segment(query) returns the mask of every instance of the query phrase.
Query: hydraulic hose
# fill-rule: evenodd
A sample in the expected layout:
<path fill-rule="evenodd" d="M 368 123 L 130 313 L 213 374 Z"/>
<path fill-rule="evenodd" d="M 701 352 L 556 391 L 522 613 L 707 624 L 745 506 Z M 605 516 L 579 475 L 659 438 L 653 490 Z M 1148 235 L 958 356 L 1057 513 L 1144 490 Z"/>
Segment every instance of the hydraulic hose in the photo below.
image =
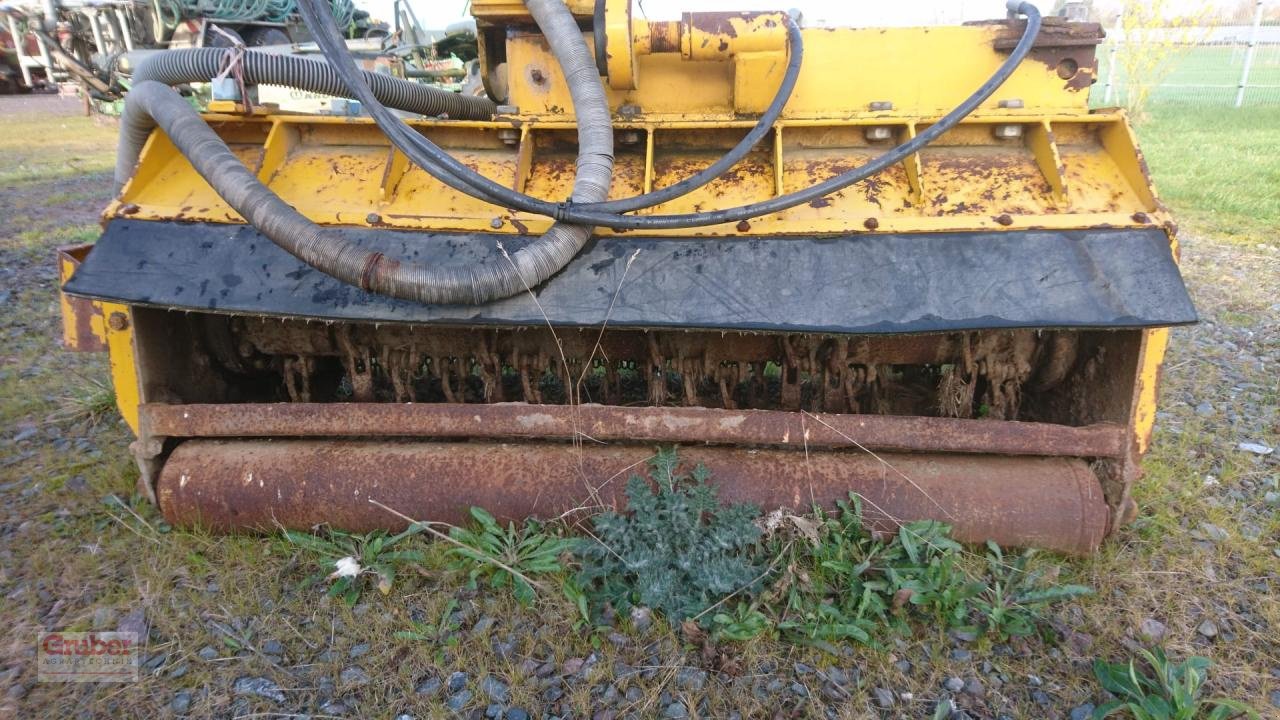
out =
<path fill-rule="evenodd" d="M 463 267 L 434 267 L 416 262 L 395 260 L 350 242 L 332 229 L 316 225 L 264 186 L 185 100 L 166 84 L 151 80 L 136 83 L 129 93 L 122 121 L 121 145 L 146 137 L 157 124 L 202 177 L 233 208 L 264 235 L 303 262 L 342 281 L 375 293 L 430 304 L 480 304 L 513 295 L 540 283 L 570 262 L 590 237 L 591 227 L 556 222 L 543 236 L 500 261 Z M 569 11 L 560 0 L 527 0 L 527 5 L 545 35 L 556 43 L 556 56 L 569 82 L 579 129 L 579 154 L 572 198 L 585 204 L 606 198 L 612 175 L 612 126 L 607 102 L 590 54 Z"/>
<path fill-rule="evenodd" d="M 1041 15 L 1033 4 L 1016 0 L 1008 1 L 1009 10 L 1027 16 L 1026 27 L 1020 40 L 1000 67 L 975 91 L 951 111 L 915 137 L 859 167 L 807 188 L 757 203 L 701 213 L 638 216 L 624 215 L 573 202 L 558 203 L 541 200 L 498 184 L 469 169 L 381 106 L 360 86 L 358 69 L 342 44 L 340 35 L 330 19 L 315 4 L 317 0 L 300 0 L 299 7 L 320 48 L 353 94 L 357 95 L 383 132 L 414 163 L 461 192 L 490 203 L 563 220 L 620 229 L 660 230 L 703 226 L 745 220 L 777 212 L 824 197 L 870 177 L 902 161 L 954 127 L 994 93 L 1017 68 L 1030 51 L 1041 26 Z"/>
<path fill-rule="evenodd" d="M 613 215 L 656 205 L 687 194 L 715 179 L 742 160 L 769 132 L 790 98 L 799 75 L 803 59 L 803 39 L 799 28 L 788 15 L 783 19 L 788 35 L 789 59 L 781 82 L 772 100 L 750 131 L 727 153 L 702 171 L 670 186 L 634 197 L 591 204 L 587 206 L 594 211 Z M 324 13 L 322 0 L 299 0 L 299 9 L 323 54 L 346 84 L 347 91 L 365 105 L 379 126 L 397 147 L 418 145 L 415 136 L 422 137 L 384 108 L 359 81 L 359 71 L 347 52 L 339 30 Z M 486 191 L 497 185 L 458 163 L 428 140 L 427 145 L 445 159 L 449 167 L 428 161 L 415 163 L 451 187 L 492 204 L 527 209 Z M 520 198 L 548 208 L 560 206 L 509 190 L 507 198 Z M 555 215 L 551 212 L 530 210 L 545 215 Z M 576 203 L 571 200 L 562 207 L 572 207 Z M 549 40 L 553 53 L 557 45 Z"/>
<path fill-rule="evenodd" d="M 453 119 L 486 120 L 493 116 L 495 104 L 486 98 L 467 96 L 377 73 L 360 71 L 372 96 L 388 107 L 422 115 L 435 116 L 445 115 Z M 246 83 L 276 84 L 327 95 L 350 97 L 343 82 L 326 62 L 291 56 L 246 51 L 243 58 L 243 70 Z M 208 81 L 219 74 L 226 55 L 226 49 L 210 48 L 173 49 L 154 54 L 142 62 L 133 74 L 133 84 L 154 81 L 169 85 Z M 115 175 L 117 193 L 132 173 L 147 136 L 143 133 L 121 131 Z"/>

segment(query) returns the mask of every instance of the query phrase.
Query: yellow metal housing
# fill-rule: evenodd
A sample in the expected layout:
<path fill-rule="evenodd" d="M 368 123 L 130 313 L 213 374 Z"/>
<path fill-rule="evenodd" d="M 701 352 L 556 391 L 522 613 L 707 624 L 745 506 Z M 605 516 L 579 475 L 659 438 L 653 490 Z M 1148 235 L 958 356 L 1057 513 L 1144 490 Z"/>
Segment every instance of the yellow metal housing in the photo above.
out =
<path fill-rule="evenodd" d="M 647 231 L 645 236 L 737 239 L 1116 228 L 1160 229 L 1175 248 L 1174 228 L 1153 187 L 1123 111 L 1087 107 L 1094 48 L 1087 40 L 1037 49 L 979 110 L 934 142 L 883 173 L 825 198 L 749 221 L 683 230 Z M 638 214 L 694 213 L 774 198 L 844 173 L 915 137 L 968 95 L 1003 62 L 1017 26 L 995 23 L 935 28 L 810 28 L 803 31 L 806 58 L 794 94 L 765 141 L 728 173 L 693 192 Z M 647 23 L 631 16 L 628 2 L 606 0 L 604 19 L 606 91 L 615 116 L 615 166 L 610 198 L 629 197 L 671 185 L 710 165 L 738 140 L 773 97 L 787 64 L 786 29 L 776 13 L 689 13 L 679 23 Z M 547 217 L 495 207 L 454 190 L 406 159 L 367 118 L 207 113 L 206 121 L 266 186 L 311 220 L 327 226 L 522 236 L 543 233 L 552 223 Z M 471 169 L 518 191 L 556 202 L 570 196 L 577 147 L 572 103 L 558 65 L 519 1 L 474 0 L 488 71 L 504 64 L 510 87 L 501 115 L 490 121 L 414 120 L 409 124 Z M 1081 422 L 1124 424 L 1127 451 L 1101 474 L 1113 525 L 1132 514 L 1128 488 L 1151 438 L 1158 373 L 1169 337 L 1166 329 L 1131 329 L 1117 335 L 1093 369 L 1125 375 L 1083 413 Z M 104 215 L 109 220 L 244 223 L 158 130 L 146 144 L 136 173 Z M 122 414 L 138 432 L 141 404 L 169 401 L 152 392 L 154 370 L 139 360 L 131 306 L 63 300 L 68 346 L 106 342 Z M 308 366 L 279 342 L 286 375 Z M 594 14 L 594 3 L 573 1 L 568 5 L 586 26 Z M 271 345 L 270 331 L 257 328 L 252 342 Z M 500 49 L 484 29 L 504 29 Z M 1076 31 L 1053 24 L 1050 40 Z M 604 228 L 595 229 L 601 239 L 626 235 Z M 70 258 L 61 266 L 64 279 L 75 269 Z M 290 386 L 289 393 L 308 397 L 308 388 Z M 153 442 L 146 462 L 162 455 Z M 394 348 L 417 347 L 402 337 Z M 353 342 L 336 328 L 339 343 Z"/>

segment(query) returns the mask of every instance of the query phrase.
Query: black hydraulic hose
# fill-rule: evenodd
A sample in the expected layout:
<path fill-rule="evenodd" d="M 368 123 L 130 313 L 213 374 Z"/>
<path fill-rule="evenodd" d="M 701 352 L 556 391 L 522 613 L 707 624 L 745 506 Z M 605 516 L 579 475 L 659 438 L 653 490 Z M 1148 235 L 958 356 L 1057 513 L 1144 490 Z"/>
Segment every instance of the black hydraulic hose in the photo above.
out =
<path fill-rule="evenodd" d="M 568 221 L 621 229 L 659 230 L 703 226 L 744 220 L 781 211 L 831 194 L 874 175 L 904 160 L 954 127 L 994 93 L 1016 69 L 1030 51 L 1041 26 L 1041 15 L 1033 3 L 1009 0 L 1009 10 L 1027 16 L 1026 27 L 1019 41 L 999 68 L 972 94 L 951 111 L 915 137 L 859 167 L 807 188 L 757 203 L 701 213 L 635 216 L 600 211 L 593 207 L 572 202 L 558 203 L 538 199 L 500 185 L 471 170 L 376 103 L 360 85 L 358 72 L 330 18 L 309 5 L 316 0 L 300 0 L 299 6 L 323 53 L 341 76 L 351 92 L 357 95 L 391 142 L 413 162 L 456 189 L 473 197 L 502 206 Z"/>
<path fill-rule="evenodd" d="M 803 60 L 803 39 L 799 27 L 790 16 L 784 14 L 783 19 L 788 35 L 788 62 L 782 81 L 771 102 L 750 131 L 727 153 L 710 165 L 692 176 L 663 188 L 629 198 L 596 203 L 589 206 L 591 210 L 598 212 L 623 213 L 657 205 L 688 194 L 719 177 L 739 162 L 757 146 L 771 130 L 790 98 L 799 75 Z"/>

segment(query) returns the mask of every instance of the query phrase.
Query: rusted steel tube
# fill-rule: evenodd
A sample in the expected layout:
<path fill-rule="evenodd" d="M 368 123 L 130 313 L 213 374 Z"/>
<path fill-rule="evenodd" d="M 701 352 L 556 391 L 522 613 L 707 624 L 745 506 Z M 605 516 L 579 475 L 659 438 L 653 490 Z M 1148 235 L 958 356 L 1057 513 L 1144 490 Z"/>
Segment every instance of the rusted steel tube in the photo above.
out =
<path fill-rule="evenodd" d="M 243 529 L 308 528 L 321 523 L 353 531 L 403 527 L 405 522 L 370 501 L 376 501 L 416 519 L 463 524 L 468 506 L 482 506 L 501 518 L 552 517 L 579 509 L 624 506 L 627 476 L 643 467 L 653 450 L 642 446 L 571 446 L 549 443 L 476 443 L 332 440 L 192 440 L 178 445 L 163 468 L 156 488 L 160 506 L 169 523 L 225 531 Z M 1099 482 L 1082 459 L 950 455 L 870 454 L 859 451 L 809 452 L 698 447 L 682 449 L 684 462 L 706 464 L 724 502 L 752 502 L 767 510 L 779 507 L 807 509 L 814 503 L 829 505 L 855 492 L 863 497 L 867 520 L 886 531 L 897 521 L 932 518 L 952 523 L 957 537 L 970 542 L 993 540 L 1006 546 L 1032 546 L 1076 554 L 1095 552 L 1107 530 L 1109 514 Z"/>
<path fill-rule="evenodd" d="M 650 407 L 535 405 L 520 403 L 472 404 L 397 404 L 381 403 L 325 404 L 283 403 L 277 404 L 142 405 L 143 424 L 151 435 L 173 437 L 378 437 L 568 439 L 582 437 L 598 441 L 665 442 L 753 445 L 792 448 L 861 448 L 876 450 L 1088 457 L 1119 457 L 1124 453 L 1125 429 L 1113 423 L 1074 427 L 1040 423 L 905 416 L 800 413 L 762 410 L 726 410 L 698 407 Z"/>

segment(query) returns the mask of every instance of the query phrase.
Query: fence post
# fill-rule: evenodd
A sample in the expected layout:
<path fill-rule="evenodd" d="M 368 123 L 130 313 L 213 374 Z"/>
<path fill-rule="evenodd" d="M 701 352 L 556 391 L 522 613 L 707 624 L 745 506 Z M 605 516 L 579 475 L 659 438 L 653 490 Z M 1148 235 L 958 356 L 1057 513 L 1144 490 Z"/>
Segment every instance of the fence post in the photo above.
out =
<path fill-rule="evenodd" d="M 1115 27 L 1113 28 L 1111 42 L 1108 51 L 1108 61 L 1107 76 L 1105 82 L 1103 104 L 1110 105 L 1112 101 L 1116 66 L 1117 47 L 1119 42 L 1119 37 L 1122 26 L 1123 10 L 1122 8 L 1121 15 L 1117 16 Z"/>
<path fill-rule="evenodd" d="M 1256 0 L 1256 6 L 1251 30 L 1235 101 L 1235 107 L 1240 108 L 1242 106 L 1257 42 L 1258 33 L 1263 15 L 1263 0 Z"/>

